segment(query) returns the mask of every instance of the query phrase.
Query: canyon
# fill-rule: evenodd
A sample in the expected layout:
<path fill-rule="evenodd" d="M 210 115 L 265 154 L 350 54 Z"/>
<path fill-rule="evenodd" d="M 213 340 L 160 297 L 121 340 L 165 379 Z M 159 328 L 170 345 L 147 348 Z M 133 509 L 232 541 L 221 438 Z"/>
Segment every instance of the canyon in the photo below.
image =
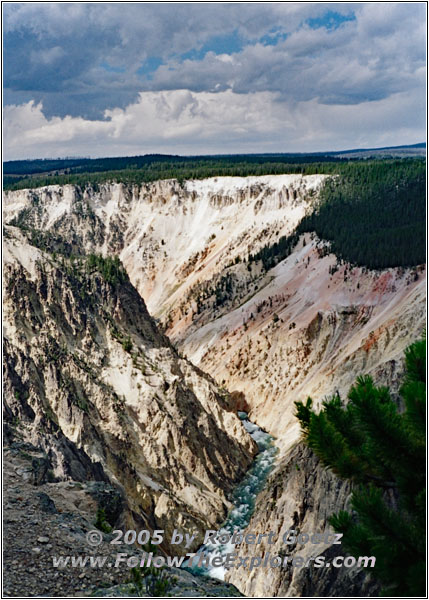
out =
<path fill-rule="evenodd" d="M 426 266 L 377 270 L 348 265 L 329 252 L 329 245 L 312 233 L 302 234 L 288 256 L 268 270 L 253 257 L 265 246 L 293 233 L 301 218 L 315 210 L 325 175 L 275 175 L 244 177 L 224 177 L 187 181 L 166 180 L 140 185 L 117 183 L 82 186 L 63 185 L 4 193 L 5 237 L 4 281 L 6 418 L 10 435 L 40 447 L 49 458 L 54 479 L 105 480 L 119 487 L 128 506 L 120 518 L 123 524 L 170 531 L 175 527 L 197 532 L 221 523 L 230 505 L 229 495 L 250 465 L 257 448 L 235 413 L 243 409 L 251 420 L 274 437 L 279 454 L 266 486 L 258 497 L 249 531 L 326 530 L 329 515 L 347 506 L 351 488 L 323 468 L 301 441 L 293 402 L 311 396 L 317 407 L 325 397 L 337 392 L 344 398 L 358 375 L 366 373 L 397 391 L 403 369 L 403 350 L 423 332 L 425 321 Z M 230 571 L 225 578 L 248 596 L 344 595 L 369 595 L 376 589 L 365 573 L 356 569 L 327 575 L 313 574 L 310 582 L 297 568 L 291 573 L 257 568 L 251 575 L 243 570 Z M 113 281 L 88 261 L 91 254 L 121 258 Z M 252 555 L 253 548 L 242 546 L 241 555 Z M 301 556 L 305 549 L 297 547 L 292 550 Z"/>

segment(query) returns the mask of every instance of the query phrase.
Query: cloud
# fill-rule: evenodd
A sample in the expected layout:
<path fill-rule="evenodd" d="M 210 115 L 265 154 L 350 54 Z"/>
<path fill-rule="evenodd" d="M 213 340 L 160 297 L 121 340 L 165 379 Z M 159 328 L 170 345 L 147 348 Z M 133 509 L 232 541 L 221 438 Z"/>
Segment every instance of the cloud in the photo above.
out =
<path fill-rule="evenodd" d="M 4 148 L 6 159 L 80 155 L 100 156 L 131 155 L 155 152 L 187 154 L 200 154 L 242 152 L 280 152 L 342 149 L 352 146 L 367 146 L 395 144 L 399 138 L 404 144 L 419 141 L 425 117 L 424 98 L 417 102 L 411 94 L 403 92 L 375 102 L 352 105 L 323 105 L 313 100 L 288 105 L 281 101 L 278 92 L 256 92 L 252 94 L 238 94 L 229 90 L 221 92 L 191 92 L 187 90 L 168 91 L 139 93 L 138 101 L 123 109 L 106 110 L 103 120 L 87 120 L 80 117 L 45 117 L 41 104 L 30 103 L 5 107 Z"/>
<path fill-rule="evenodd" d="M 344 104 L 357 103 L 384 98 L 392 94 L 418 88 L 422 94 L 425 84 L 420 72 L 425 63 L 425 22 L 414 12 L 399 6 L 387 7 L 382 20 L 379 5 L 365 5 L 356 20 L 346 22 L 333 31 L 321 26 L 315 30 L 305 24 L 275 45 L 266 45 L 259 43 L 248 45 L 239 52 L 231 54 L 227 62 L 212 52 L 208 52 L 201 60 L 171 60 L 159 67 L 153 75 L 151 84 L 154 89 L 176 89 L 179 83 L 194 91 L 231 89 L 238 93 L 261 91 L 279 92 L 285 99 L 298 101 L 316 99 L 321 103 Z"/>
<path fill-rule="evenodd" d="M 109 91 L 113 85 L 116 106 L 124 107 L 137 98 L 138 91 L 157 89 L 180 89 L 184 77 L 192 91 L 233 89 L 241 93 L 249 91 L 274 91 L 280 88 L 279 78 L 287 79 L 289 68 L 293 70 L 292 59 L 299 60 L 299 54 L 319 52 L 318 40 L 326 28 L 311 29 L 305 24 L 309 19 L 329 14 L 353 15 L 353 5 L 324 3 L 210 4 L 186 4 L 49 3 L 27 4 L 11 3 L 4 6 L 4 76 L 6 105 L 31 100 L 42 101 L 48 114 L 100 116 L 106 108 L 114 108 Z M 244 53 L 231 56 L 229 68 L 220 69 L 212 55 L 221 54 L 225 57 L 232 54 L 232 40 L 234 49 L 241 48 Z M 154 78 L 147 68 L 154 56 L 162 65 Z M 286 52 L 295 46 L 294 57 L 282 56 L 284 36 L 291 36 Z M 304 84 L 312 75 L 306 64 L 300 71 Z M 329 41 L 342 54 L 340 35 Z M 200 59 L 186 60 L 186 55 L 202 53 Z M 107 71 L 102 64 L 121 71 Z M 219 52 L 218 47 L 223 44 L 226 49 Z M 330 43 L 325 35 L 322 44 Z M 264 49 L 267 39 L 272 43 Z M 252 89 L 252 80 L 257 87 Z"/>
<path fill-rule="evenodd" d="M 379 146 L 388 138 L 397 143 L 420 141 L 425 135 L 424 99 L 426 86 L 425 79 L 426 19 L 424 3 L 146 3 L 46 3 L 9 3 L 4 6 L 4 83 L 5 123 L 9 156 L 72 154 L 108 154 L 164 151 L 189 152 L 310 150 L 356 146 L 364 138 Z M 383 128 L 373 120 L 376 113 Z"/>

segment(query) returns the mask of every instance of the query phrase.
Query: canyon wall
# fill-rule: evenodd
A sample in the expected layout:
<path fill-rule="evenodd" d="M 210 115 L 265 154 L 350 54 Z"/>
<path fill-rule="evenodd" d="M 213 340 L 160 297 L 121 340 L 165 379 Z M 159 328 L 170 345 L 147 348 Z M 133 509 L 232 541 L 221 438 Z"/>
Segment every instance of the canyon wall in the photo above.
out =
<path fill-rule="evenodd" d="M 108 184 L 93 187 L 59 186 L 5 193 L 6 220 L 45 231 L 50 236 L 43 241 L 52 249 L 65 241 L 74 253 L 101 252 L 105 255 L 119 254 L 131 281 L 145 301 L 149 311 L 177 347 L 193 362 L 225 386 L 258 423 L 278 438 L 281 448 L 285 450 L 299 437 L 298 424 L 293 415 L 294 400 L 303 400 L 310 393 L 316 402 L 338 390 L 344 396 L 358 373 L 371 373 L 378 382 L 390 383 L 397 379 L 404 348 L 419 336 L 424 326 L 425 287 L 426 275 L 425 267 L 376 271 L 341 264 L 314 235 L 304 234 L 290 256 L 268 271 L 263 270 L 260 262 L 246 259 L 266 245 L 292 232 L 303 215 L 315 209 L 319 189 L 326 176 L 281 175 L 254 177 L 223 177 L 180 183 L 172 179 L 139 186 Z"/>
<path fill-rule="evenodd" d="M 53 476 L 81 480 L 107 478 L 120 487 L 129 504 L 129 518 L 151 529 L 164 529 L 167 537 L 175 527 L 200 532 L 220 522 L 229 506 L 227 495 L 249 466 L 257 447 L 230 408 L 224 394 L 213 380 L 179 355 L 149 315 L 144 303 L 124 272 L 119 271 L 118 280 L 109 282 L 96 270 L 88 268 L 88 260 L 55 258 L 30 245 L 20 229 L 7 227 L 4 264 L 5 404 L 6 421 L 20 437 L 45 450 L 53 465 Z"/>
<path fill-rule="evenodd" d="M 224 515 L 229 491 L 248 465 L 254 450 L 233 413 L 238 409 L 248 411 L 252 420 L 275 436 L 280 450 L 277 464 L 258 500 L 249 531 L 281 530 L 295 524 L 303 531 L 325 529 L 329 515 L 347 506 L 351 489 L 319 466 L 314 456 L 299 443 L 300 433 L 293 402 L 311 395 L 317 407 L 324 398 L 338 391 L 344 399 L 357 375 L 368 373 L 397 392 L 403 368 L 403 350 L 423 333 L 425 321 L 426 266 L 375 271 L 343 263 L 330 253 L 328 245 L 310 232 L 301 236 L 288 256 L 267 271 L 254 257 L 261 248 L 293 233 L 301 218 L 315 209 L 324 176 L 283 175 L 239 178 L 221 177 L 198 181 L 160 181 L 139 186 L 114 183 L 97 186 L 59 186 L 5 193 L 5 213 L 10 249 L 6 264 L 8 396 L 11 414 L 27 422 L 36 414 L 48 414 L 68 439 L 118 481 L 124 480 L 121 453 L 138 475 L 138 484 L 126 488 L 135 512 L 144 515 L 153 526 L 179 519 L 182 528 L 202 527 Z M 374 595 L 377 587 L 362 570 L 317 571 L 314 567 L 292 572 L 255 570 L 250 576 L 239 569 L 227 576 L 242 592 L 251 596 Z M 95 274 L 86 275 L 84 256 L 94 252 L 106 257 L 119 256 L 130 280 L 113 290 Z M 88 278 L 97 302 L 90 309 L 72 289 L 70 258 L 73 254 L 77 280 Z M 60 367 L 41 363 L 50 351 L 50 339 L 67 350 Z M 89 415 L 71 403 L 81 388 L 90 399 Z M 72 391 L 59 381 L 61 372 L 74 381 Z M 119 335 L 107 315 L 120 325 Z M 247 546 L 241 553 L 249 556 L 253 550 Z"/>

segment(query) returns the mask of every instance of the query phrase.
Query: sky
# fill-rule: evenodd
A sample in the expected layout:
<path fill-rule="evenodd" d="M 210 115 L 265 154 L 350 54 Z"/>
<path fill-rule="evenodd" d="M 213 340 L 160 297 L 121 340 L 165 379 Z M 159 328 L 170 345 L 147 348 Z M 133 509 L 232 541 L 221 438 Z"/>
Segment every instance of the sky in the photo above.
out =
<path fill-rule="evenodd" d="M 305 152 L 411 144 L 426 140 L 426 5 L 422 3 L 308 3 L 31 3 L 3 2 L 3 138 L 4 160 L 75 156 L 97 157 L 158 153 L 190 155 L 228 153 Z"/>

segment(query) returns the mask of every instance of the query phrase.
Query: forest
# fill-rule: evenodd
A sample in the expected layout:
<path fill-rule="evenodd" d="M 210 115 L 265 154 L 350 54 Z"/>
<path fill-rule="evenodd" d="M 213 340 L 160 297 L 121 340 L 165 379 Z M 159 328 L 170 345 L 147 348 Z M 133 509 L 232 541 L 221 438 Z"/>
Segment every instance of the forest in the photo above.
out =
<path fill-rule="evenodd" d="M 426 166 L 423 158 L 377 159 L 340 159 L 331 155 L 254 154 L 248 155 L 189 157 L 158 155 L 97 159 L 14 161 L 5 164 L 4 189 L 34 188 L 50 184 L 97 185 L 112 181 L 139 185 L 160 179 L 177 179 L 181 185 L 186 179 L 198 179 L 215 176 L 239 176 L 299 173 L 304 174 L 333 174 L 323 186 L 315 209 L 303 219 L 294 233 L 288 237 L 281 237 L 276 243 L 267 245 L 255 254 L 248 257 L 250 262 L 261 260 L 266 271 L 291 254 L 301 234 L 315 232 L 320 239 L 329 242 L 329 249 L 341 260 L 355 265 L 378 269 L 403 266 L 412 267 L 426 262 Z"/>
<path fill-rule="evenodd" d="M 328 178 L 323 187 L 315 210 L 304 218 L 291 236 L 282 236 L 277 243 L 267 245 L 254 255 L 249 256 L 250 261 L 261 260 L 265 269 L 272 268 L 291 253 L 301 234 L 315 232 L 319 238 L 328 242 L 330 251 L 339 259 L 355 265 L 378 269 L 415 266 L 426 262 L 426 172 L 425 161 L 418 159 L 356 161 L 340 165 L 338 177 Z"/>
<path fill-rule="evenodd" d="M 349 160 L 321 154 L 257 154 L 253 155 L 232 155 L 192 157 L 167 155 L 148 155 L 132 157 L 93 159 L 82 159 L 11 161 L 4 163 L 3 174 L 3 187 L 6 191 L 27 188 L 34 188 L 56 184 L 60 185 L 69 184 L 84 185 L 89 183 L 93 185 L 114 181 L 135 184 L 147 183 L 161 179 L 177 179 L 181 182 L 187 179 L 200 179 L 216 176 L 239 176 L 294 173 L 311 174 L 323 172 L 334 173 L 340 164 L 349 162 Z"/>

